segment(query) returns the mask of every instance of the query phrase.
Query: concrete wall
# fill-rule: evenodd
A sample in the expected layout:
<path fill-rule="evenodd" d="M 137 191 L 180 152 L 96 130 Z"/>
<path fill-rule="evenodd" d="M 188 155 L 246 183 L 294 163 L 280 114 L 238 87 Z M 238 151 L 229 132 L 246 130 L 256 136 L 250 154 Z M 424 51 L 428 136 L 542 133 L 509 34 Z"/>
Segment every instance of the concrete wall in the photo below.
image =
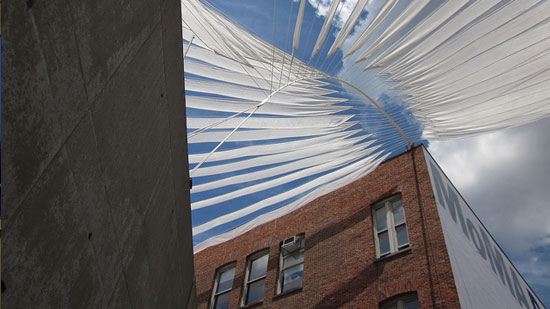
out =
<path fill-rule="evenodd" d="M 422 147 L 418 147 L 382 164 L 370 174 L 340 189 L 319 198 L 299 209 L 273 221 L 259 226 L 236 238 L 221 244 L 204 249 L 195 255 L 195 269 L 197 281 L 197 300 L 200 308 L 208 308 L 217 268 L 231 262 L 236 262 L 236 270 L 229 308 L 237 308 L 242 294 L 247 256 L 268 247 L 269 259 L 263 303 L 253 308 L 377 308 L 380 302 L 397 295 L 417 290 L 421 308 L 460 308 L 456 287 L 432 190 Z M 402 197 L 411 249 L 382 260 L 376 260 L 375 244 L 371 206 L 382 200 L 399 193 Z M 303 289 L 281 296 L 275 295 L 281 242 L 285 238 L 305 232 Z"/>
<path fill-rule="evenodd" d="M 191 237 L 180 9 L 180 0 L 92 0 L 76 1 L 12 0 L 3 2 L 2 87 L 2 143 L 3 245 L 2 274 L 6 289 L 2 296 L 3 305 L 10 308 L 78 307 L 158 308 L 190 306 L 194 300 L 192 243 Z"/>

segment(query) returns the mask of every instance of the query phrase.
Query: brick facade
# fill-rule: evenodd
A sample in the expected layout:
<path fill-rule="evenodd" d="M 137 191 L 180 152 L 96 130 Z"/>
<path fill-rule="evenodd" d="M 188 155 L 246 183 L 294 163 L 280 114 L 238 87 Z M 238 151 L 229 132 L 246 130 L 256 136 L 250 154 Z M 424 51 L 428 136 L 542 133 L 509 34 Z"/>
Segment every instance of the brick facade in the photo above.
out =
<path fill-rule="evenodd" d="M 258 308 L 377 308 L 380 302 L 396 295 L 416 290 L 421 308 L 460 308 L 453 276 L 422 147 L 417 147 L 383 163 L 374 171 L 365 177 L 322 197 L 291 213 L 256 228 L 227 242 L 205 249 L 195 255 L 195 267 L 198 308 L 208 308 L 216 273 L 216 269 L 231 262 L 236 262 L 236 271 L 231 294 L 230 308 L 239 308 L 248 255 L 269 247 L 269 259 L 263 303 L 251 307 Z M 371 206 L 382 200 L 396 194 L 401 194 L 408 228 L 411 250 L 380 260 L 376 258 Z M 275 296 L 279 264 L 280 242 L 288 237 L 305 232 L 303 289 L 281 296 Z"/>

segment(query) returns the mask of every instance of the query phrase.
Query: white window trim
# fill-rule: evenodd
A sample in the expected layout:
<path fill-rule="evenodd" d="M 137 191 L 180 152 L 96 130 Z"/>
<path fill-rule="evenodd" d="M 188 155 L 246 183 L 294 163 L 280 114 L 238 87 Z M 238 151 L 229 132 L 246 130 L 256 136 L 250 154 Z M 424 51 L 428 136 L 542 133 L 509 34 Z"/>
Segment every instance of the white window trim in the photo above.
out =
<path fill-rule="evenodd" d="M 249 280 L 250 270 L 251 264 L 252 266 L 252 261 L 257 259 L 267 254 L 268 258 L 268 262 L 269 264 L 269 251 L 270 250 L 266 249 L 258 252 L 252 255 L 247 258 L 247 262 L 245 274 L 245 278 L 243 286 L 243 291 L 241 301 L 241 306 L 252 305 L 246 303 L 247 296 L 248 290 L 249 285 L 253 283 L 261 280 L 266 278 L 268 265 L 266 267 L 266 271 L 263 276 L 261 276 L 252 280 Z M 265 285 L 264 287 L 264 296 L 265 294 Z M 263 298 L 262 296 L 262 300 L 263 302 Z"/>
<path fill-rule="evenodd" d="M 373 229 L 375 238 L 376 256 L 378 258 L 384 257 L 408 248 L 410 247 L 409 230 L 407 226 L 407 222 L 406 217 L 404 206 L 401 195 L 399 194 L 386 199 L 376 204 L 372 207 L 373 225 Z M 392 207 L 392 203 L 397 200 L 401 200 L 403 207 L 403 211 L 404 221 L 396 226 L 394 220 L 393 212 Z M 376 210 L 381 208 L 385 208 L 386 216 L 386 221 L 387 225 L 386 229 L 379 231 L 377 229 L 377 225 Z M 379 234 L 388 231 L 388 236 L 390 244 L 390 251 L 382 253 L 380 251 Z M 407 232 L 407 243 L 400 246 L 398 246 L 396 228 L 401 226 L 405 225 Z"/>
<path fill-rule="evenodd" d="M 216 297 L 223 294 L 227 293 L 231 293 L 231 292 L 233 288 L 232 286 L 228 289 L 221 291 L 217 291 L 218 285 L 219 280 L 222 273 L 232 268 L 236 268 L 236 262 L 233 262 L 221 267 L 216 270 L 216 275 L 212 291 L 211 299 L 209 308 L 213 309 L 215 304 Z M 235 274 L 234 272 L 233 279 L 234 280 L 235 278 Z"/>
<path fill-rule="evenodd" d="M 303 265 L 305 261 L 304 251 L 305 245 L 304 246 L 305 238 L 305 234 L 300 234 L 295 236 L 300 239 L 300 248 L 296 250 L 291 252 L 286 252 L 288 253 L 301 252 L 303 256 L 303 261 L 300 263 L 290 266 L 286 268 L 283 268 L 284 258 L 284 253 L 283 249 L 281 245 L 279 246 L 280 250 L 279 259 L 279 268 L 277 284 L 277 295 L 283 293 L 283 281 L 284 271 L 287 269 L 294 267 L 298 265 Z M 302 287 L 303 285 L 303 281 L 302 282 Z M 303 280 L 303 276 L 302 279 Z"/>

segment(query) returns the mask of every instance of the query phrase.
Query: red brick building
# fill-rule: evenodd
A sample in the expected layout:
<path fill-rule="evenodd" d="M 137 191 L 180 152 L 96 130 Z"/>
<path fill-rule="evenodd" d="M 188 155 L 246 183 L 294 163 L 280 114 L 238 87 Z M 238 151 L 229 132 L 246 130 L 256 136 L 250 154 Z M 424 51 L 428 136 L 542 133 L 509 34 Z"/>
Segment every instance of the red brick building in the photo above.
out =
<path fill-rule="evenodd" d="M 452 265 L 440 214 L 445 207 L 439 209 L 429 168 L 428 154 L 423 147 L 416 147 L 381 164 L 376 170 L 359 180 L 319 198 L 295 211 L 251 230 L 231 240 L 203 250 L 195 254 L 195 267 L 198 308 L 237 308 L 241 307 L 282 308 L 459 308 L 466 295 L 453 274 L 459 262 Z M 527 300 L 531 309 L 532 292 L 529 288 Z M 462 307 L 476 307 L 469 298 L 470 304 L 462 304 Z"/>

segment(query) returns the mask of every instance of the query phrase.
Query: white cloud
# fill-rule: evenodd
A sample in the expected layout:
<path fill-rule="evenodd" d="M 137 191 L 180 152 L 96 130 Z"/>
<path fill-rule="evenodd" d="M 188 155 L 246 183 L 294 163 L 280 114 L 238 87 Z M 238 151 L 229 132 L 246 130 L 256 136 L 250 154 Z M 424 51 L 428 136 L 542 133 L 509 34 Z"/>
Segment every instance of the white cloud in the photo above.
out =
<path fill-rule="evenodd" d="M 550 236 L 550 154 L 550 135 L 550 118 L 532 124 L 477 137 L 443 142 L 431 142 L 429 149 L 451 180 L 466 199 L 471 207 L 475 210 L 496 238 L 515 255 L 538 245 L 540 241 Z"/>
<path fill-rule="evenodd" d="M 432 142 L 428 148 L 442 168 L 497 241 L 509 254 L 512 261 L 529 282 L 547 289 L 550 283 L 550 117 L 531 124 L 473 138 L 442 142 Z"/>
<path fill-rule="evenodd" d="M 331 4 L 331 0 L 308 0 L 311 6 L 315 8 L 317 8 L 317 15 L 320 16 L 325 16 L 327 15 Z"/>
<path fill-rule="evenodd" d="M 336 25 L 338 28 L 342 28 L 345 23 L 351 14 L 358 0 L 348 0 L 346 1 L 342 1 L 341 8 L 339 12 L 335 17 Z"/>
<path fill-rule="evenodd" d="M 431 142 L 429 149 L 435 156 L 440 158 L 439 163 L 444 166 L 447 174 L 453 181 L 455 185 L 467 191 L 473 187 L 478 186 L 483 180 L 479 178 L 489 173 L 494 173 L 494 170 L 506 165 L 507 164 L 512 164 L 517 160 L 520 153 L 526 151 L 521 147 L 523 142 L 513 135 L 503 131 L 472 138 L 452 141 L 438 142 Z"/>
<path fill-rule="evenodd" d="M 546 237 L 541 238 L 539 242 L 539 245 L 541 246 L 548 247 L 546 246 L 550 247 L 550 236 L 546 236 Z M 547 233 L 550 234 L 550 232 Z"/>
<path fill-rule="evenodd" d="M 337 14 L 334 19 L 333 22 L 337 28 L 341 29 L 344 24 L 351 14 L 358 0 L 342 0 L 339 6 L 341 7 L 337 10 Z M 317 16 L 326 16 L 330 8 L 332 1 L 330 0 L 308 0 L 308 1 L 312 7 L 317 8 Z M 369 11 L 376 9 L 380 6 L 383 0 L 372 0 L 367 3 L 364 10 Z M 337 35 L 337 32 L 334 33 Z"/>

